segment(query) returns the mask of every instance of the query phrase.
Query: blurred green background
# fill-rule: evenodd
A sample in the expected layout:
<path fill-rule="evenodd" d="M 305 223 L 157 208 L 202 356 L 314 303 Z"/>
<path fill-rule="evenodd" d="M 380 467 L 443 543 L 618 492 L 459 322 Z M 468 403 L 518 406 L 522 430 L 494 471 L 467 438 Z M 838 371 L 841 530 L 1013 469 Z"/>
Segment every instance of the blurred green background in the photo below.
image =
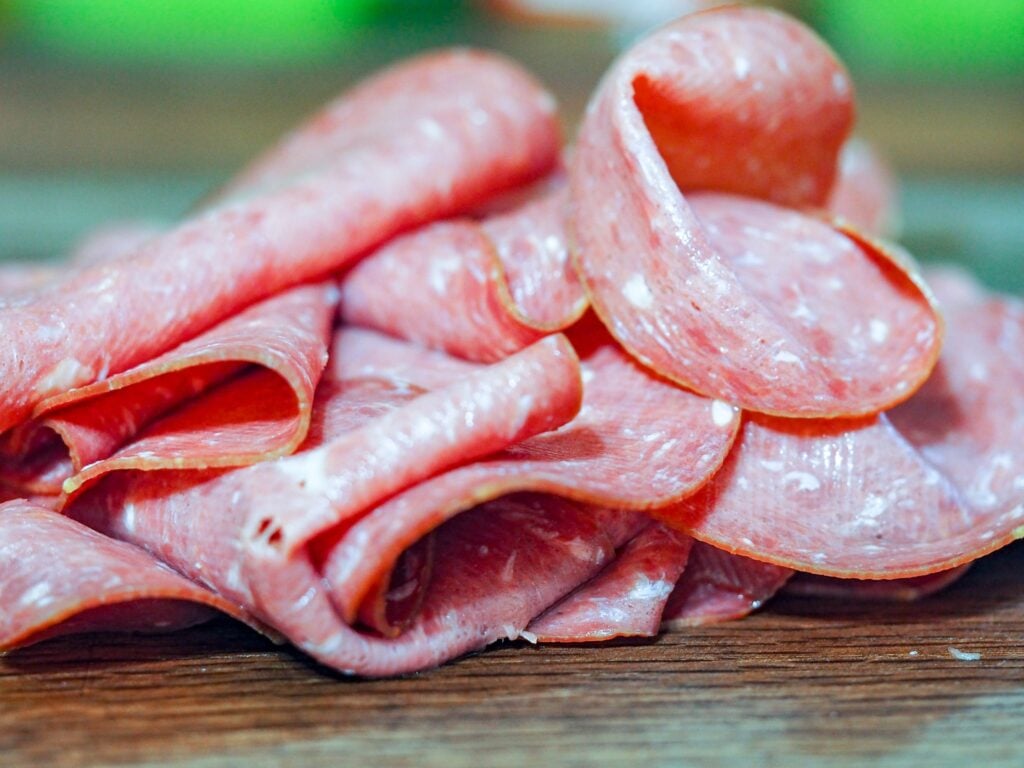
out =
<path fill-rule="evenodd" d="M 537 13 L 558 7 L 555 0 L 0 0 L 0 260 L 56 257 L 86 230 L 112 219 L 147 218 L 171 220 L 302 117 L 362 75 L 400 57 L 426 48 L 455 44 L 501 49 L 523 62 L 556 92 L 571 125 L 603 70 L 619 50 L 663 13 L 688 10 L 694 1 L 602 3 L 604 14 L 584 22 Z M 795 0 L 772 3 L 800 16 L 820 31 L 849 65 L 859 89 L 859 132 L 879 147 L 901 176 L 904 207 L 903 242 L 920 258 L 966 261 L 992 285 L 1024 292 L 1024 63 L 1024 0 Z"/>

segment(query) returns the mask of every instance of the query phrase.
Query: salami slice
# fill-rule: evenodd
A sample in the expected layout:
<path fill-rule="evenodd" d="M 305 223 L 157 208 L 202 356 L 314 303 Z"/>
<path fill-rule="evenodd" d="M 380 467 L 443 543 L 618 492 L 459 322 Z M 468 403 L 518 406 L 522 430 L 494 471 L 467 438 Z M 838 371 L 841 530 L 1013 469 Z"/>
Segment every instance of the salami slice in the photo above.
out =
<path fill-rule="evenodd" d="M 1019 384 L 1023 373 L 1016 350 L 1024 344 L 1024 311 L 1016 300 L 988 297 L 977 287 L 947 275 L 934 279 L 951 329 L 941 363 L 919 394 L 887 415 L 847 422 L 797 421 L 754 415 L 746 420 L 736 447 L 721 471 L 706 488 L 665 515 L 686 532 L 723 549 L 795 569 L 830 576 L 879 579 L 912 577 L 953 568 L 1001 547 L 1024 532 L 1024 460 L 1018 435 L 1024 426 L 1024 401 Z"/>
<path fill-rule="evenodd" d="M 602 572 L 530 623 L 527 631 L 537 642 L 592 642 L 627 636 L 653 636 L 657 634 L 666 602 L 685 567 L 693 539 L 654 523 L 634 537 Z"/>
<path fill-rule="evenodd" d="M 581 316 L 588 305 L 568 255 L 564 218 L 567 201 L 564 188 L 560 186 L 508 213 L 491 217 L 480 223 L 467 220 L 439 223 L 391 242 L 353 268 L 342 282 L 342 316 L 345 321 L 380 330 L 468 359 L 489 362 L 511 354 L 549 333 L 567 328 Z"/>
<path fill-rule="evenodd" d="M 913 578 L 884 580 L 839 579 L 809 574 L 797 573 L 785 586 L 785 594 L 806 597 L 815 597 L 847 601 L 883 601 L 912 602 L 939 592 L 959 580 L 971 568 L 969 563 L 951 569 Z"/>
<path fill-rule="evenodd" d="M 789 569 L 731 554 L 697 541 L 691 550 L 687 565 L 667 602 L 662 617 L 662 630 L 671 631 L 741 618 L 759 608 L 788 582 L 793 572 Z"/>
<path fill-rule="evenodd" d="M 349 528 L 334 531 L 314 545 L 321 557 L 324 577 L 333 587 L 332 597 L 341 614 L 351 621 L 378 585 L 387 580 L 403 552 L 448 520 L 486 500 L 521 491 L 541 491 L 605 507 L 644 510 L 671 504 L 693 493 L 713 475 L 728 452 L 738 425 L 738 414 L 730 407 L 712 402 L 650 377 L 613 345 L 601 344 L 584 359 L 584 401 L 578 416 L 560 429 L 514 444 L 496 456 L 433 477 L 383 503 Z"/>
<path fill-rule="evenodd" d="M 20 499 L 0 505 L 0 606 L 0 650 L 6 650 L 59 635 L 101 630 L 168 632 L 205 621 L 214 616 L 213 608 L 245 620 L 246 613 L 209 591 L 190 582 L 134 546 L 111 540 L 65 517 Z"/>
<path fill-rule="evenodd" d="M 551 99 L 525 73 L 507 62 L 482 53 L 450 52 L 419 58 L 380 75 L 325 112 L 241 178 L 233 194 L 170 231 L 145 241 L 131 258 L 97 265 L 43 290 L 29 303 L 0 309 L 0 377 L 6 382 L 0 395 L 0 430 L 23 420 L 37 403 L 61 392 L 96 381 L 104 371 L 118 373 L 162 353 L 263 296 L 345 265 L 398 231 L 469 208 L 487 196 L 543 175 L 556 163 L 559 143 Z M 325 150 L 338 150 L 326 161 Z"/>
<path fill-rule="evenodd" d="M 834 178 L 836 159 L 853 117 L 849 78 L 822 43 L 803 26 L 769 11 L 731 8 L 688 16 L 662 29 L 627 53 L 606 77 L 590 105 L 570 167 L 572 227 L 578 269 L 595 310 L 615 336 L 632 354 L 661 374 L 697 391 L 755 411 L 798 417 L 831 417 L 872 413 L 906 399 L 922 383 L 935 363 L 941 343 L 941 324 L 916 276 L 884 249 L 779 205 L 819 206 L 825 203 Z"/>
<path fill-rule="evenodd" d="M 333 283 L 297 287 L 260 303 L 160 357 L 128 371 L 43 401 L 36 409 L 36 420 L 8 435 L 5 453 L 22 461 L 6 463 L 6 477 L 35 492 L 76 492 L 83 484 L 114 468 L 138 468 L 236 466 L 291 453 L 306 438 L 315 390 L 325 363 L 337 293 Z M 188 400 L 239 373 L 248 363 L 262 368 L 183 408 L 146 428 L 154 420 Z M 144 434 L 122 449 L 142 429 Z"/>

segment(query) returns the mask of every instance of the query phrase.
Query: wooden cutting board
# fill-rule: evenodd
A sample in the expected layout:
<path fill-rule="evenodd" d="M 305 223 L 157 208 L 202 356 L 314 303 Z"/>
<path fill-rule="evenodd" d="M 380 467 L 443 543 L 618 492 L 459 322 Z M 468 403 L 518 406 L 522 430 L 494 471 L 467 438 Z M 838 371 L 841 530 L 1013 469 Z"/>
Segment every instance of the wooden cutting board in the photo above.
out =
<path fill-rule="evenodd" d="M 1022 765 L 1024 716 L 1024 545 L 1016 545 L 987 559 L 945 593 L 914 604 L 838 604 L 832 601 L 782 598 L 749 619 L 644 641 L 591 646 L 535 647 L 522 643 L 505 645 L 403 680 L 346 680 L 226 620 L 168 637 L 97 636 L 53 641 L 0 659 L 0 765 L 6 767 L 99 765 L 246 766 L 464 766 L 745 765 Z M 981 655 L 976 661 L 956 657 L 956 652 Z"/>

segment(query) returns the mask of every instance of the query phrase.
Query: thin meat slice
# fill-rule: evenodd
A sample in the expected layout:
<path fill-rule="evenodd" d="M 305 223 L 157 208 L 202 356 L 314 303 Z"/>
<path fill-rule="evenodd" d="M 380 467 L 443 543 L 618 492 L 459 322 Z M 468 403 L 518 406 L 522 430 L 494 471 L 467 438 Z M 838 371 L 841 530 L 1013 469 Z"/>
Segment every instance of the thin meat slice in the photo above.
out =
<path fill-rule="evenodd" d="M 141 549 L 109 538 L 63 516 L 20 499 L 0 505 L 0 638 L 0 652 L 59 635 L 93 631 L 172 631 L 205 621 L 215 616 L 215 609 L 245 620 L 247 615 L 237 607 L 174 572 Z"/>
<path fill-rule="evenodd" d="M 693 541 L 689 537 L 658 524 L 652 524 L 629 541 L 602 572 L 531 622 L 524 636 L 540 642 L 592 642 L 631 636 L 650 637 L 658 633 L 664 608 L 676 582 L 684 571 Z"/>
<path fill-rule="evenodd" d="M 342 282 L 341 314 L 344 321 L 381 330 L 466 359 L 491 362 L 519 350 L 546 334 L 570 327 L 586 311 L 586 299 L 569 258 L 565 232 L 566 192 L 562 184 L 508 212 L 478 222 L 467 220 L 438 223 L 388 243 L 351 270 Z"/>
<path fill-rule="evenodd" d="M 879 236 L 891 237 L 899 228 L 899 217 L 896 184 L 893 174 L 869 143 L 862 139 L 852 138 L 844 145 L 839 158 L 838 174 L 825 207 L 831 213 L 867 233 Z"/>
<path fill-rule="evenodd" d="M 685 569 L 668 600 L 662 616 L 662 630 L 672 631 L 742 618 L 760 607 L 788 582 L 793 572 L 789 569 L 731 554 L 697 541 L 691 550 Z"/>
<path fill-rule="evenodd" d="M 771 11 L 731 8 L 688 16 L 660 30 L 623 56 L 605 79 L 588 110 L 570 166 L 571 230 L 577 266 L 594 309 L 625 349 L 659 373 L 694 390 L 755 411 L 798 417 L 833 417 L 872 413 L 906 399 L 925 380 L 939 353 L 942 326 L 913 268 L 883 247 L 782 206 L 822 206 L 833 184 L 837 157 L 853 118 L 849 78 L 825 46 L 806 28 Z"/>
<path fill-rule="evenodd" d="M 797 573 L 785 586 L 784 594 L 849 601 L 883 601 L 912 602 L 939 592 L 959 580 L 971 568 L 969 563 L 951 569 L 908 579 L 877 580 L 839 579 L 811 574 Z"/>
<path fill-rule="evenodd" d="M 246 176 L 234 194 L 165 233 L 145 241 L 131 257 L 90 267 L 39 292 L 30 302 L 0 309 L 0 334 L 6 339 L 0 354 L 0 430 L 18 424 L 40 401 L 149 360 L 254 302 L 284 288 L 344 266 L 399 231 L 471 208 L 487 197 L 546 174 L 557 160 L 559 140 L 550 97 L 528 76 L 508 62 L 486 54 L 460 51 L 429 55 L 398 66 L 367 82 L 352 95 L 352 111 L 343 98 L 297 134 L 299 143 L 325 132 L 336 140 L 337 153 L 316 150 L 310 158 L 294 153 L 288 140 Z M 359 116 L 333 124 L 339 114 Z M 269 163 L 272 174 L 257 171 Z"/>
<path fill-rule="evenodd" d="M 325 578 L 333 587 L 332 597 L 342 615 L 353 621 L 381 583 L 386 583 L 402 553 L 444 522 L 486 500 L 521 491 L 545 492 L 608 508 L 646 510 L 676 503 L 704 485 L 720 466 L 734 440 L 739 419 L 734 408 L 698 397 L 652 377 L 611 344 L 602 344 L 588 354 L 583 363 L 584 402 L 577 417 L 560 429 L 514 444 L 496 456 L 433 477 L 379 505 L 351 527 L 334 530 L 315 543 Z"/>
<path fill-rule="evenodd" d="M 1024 534 L 1024 456 L 1019 437 L 1024 426 L 1024 400 L 1019 350 L 1024 347 L 1024 310 L 1018 300 L 986 296 L 977 286 L 946 274 L 933 279 L 950 327 L 942 360 L 924 387 L 909 402 L 883 416 L 846 422 L 796 421 L 760 416 L 747 418 L 735 449 L 720 472 L 705 489 L 665 514 L 664 518 L 697 538 L 729 551 L 803 571 L 846 578 L 890 579 L 912 577 L 952 569 L 994 550 Z"/>
<path fill-rule="evenodd" d="M 237 466 L 294 452 L 308 431 L 315 389 L 325 364 L 337 292 L 332 282 L 295 288 L 260 303 L 156 359 L 125 372 L 49 399 L 37 407 L 34 421 L 10 433 L 6 439 L 5 478 L 35 492 L 75 492 L 84 484 L 112 469 L 139 468 Z M 249 366 L 261 369 L 214 389 Z M 195 395 L 213 389 L 207 396 L 191 401 Z"/>

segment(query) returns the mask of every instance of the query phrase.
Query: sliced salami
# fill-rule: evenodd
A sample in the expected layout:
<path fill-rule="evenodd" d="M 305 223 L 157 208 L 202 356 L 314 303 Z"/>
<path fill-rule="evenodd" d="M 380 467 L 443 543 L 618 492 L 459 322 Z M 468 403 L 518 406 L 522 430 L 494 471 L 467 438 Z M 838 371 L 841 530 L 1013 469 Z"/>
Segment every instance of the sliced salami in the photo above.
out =
<path fill-rule="evenodd" d="M 666 603 L 686 565 L 693 539 L 660 525 L 653 523 L 626 544 L 611 563 L 598 575 L 531 622 L 526 631 L 538 642 L 589 642 L 602 641 L 617 637 L 649 637 L 657 634 Z"/>
<path fill-rule="evenodd" d="M 18 500 L 0 505 L 0 606 L 0 651 L 64 634 L 101 630 L 168 632 L 205 621 L 215 615 L 211 607 L 245 620 L 246 614 L 239 608 L 177 574 L 137 547 L 110 539 L 52 511 Z"/>
<path fill-rule="evenodd" d="M 423 57 L 390 69 L 323 113 L 244 176 L 233 194 L 174 229 L 145 241 L 131 258 L 93 266 L 40 292 L 31 302 L 0 309 L 0 375 L 6 383 L 0 395 L 0 430 L 21 422 L 39 402 L 70 389 L 95 382 L 103 371 L 117 373 L 150 359 L 268 294 L 347 264 L 398 231 L 467 209 L 486 197 L 547 173 L 557 160 L 559 142 L 551 98 L 517 67 L 493 56 L 468 52 L 449 52 Z"/>
<path fill-rule="evenodd" d="M 6 478 L 33 492 L 76 492 L 83 484 L 114 468 L 140 468 L 237 466 L 293 452 L 308 431 L 314 391 L 326 361 L 337 291 L 332 282 L 295 288 L 260 303 L 156 359 L 125 372 L 50 398 L 37 406 L 34 421 L 10 433 L 6 439 Z M 189 400 L 240 373 L 249 364 L 264 370 L 247 375 L 198 400 Z M 179 410 L 159 421 L 158 417 L 180 406 Z"/>
<path fill-rule="evenodd" d="M 826 209 L 831 213 L 867 233 L 880 236 L 891 237 L 899 228 L 899 214 L 897 204 L 896 182 L 891 171 L 871 146 L 864 139 L 853 138 L 844 145 L 840 155 L 837 177 L 826 204 Z"/>
<path fill-rule="evenodd" d="M 566 193 L 561 186 L 538 200 L 528 201 L 515 211 L 493 216 L 481 223 L 467 220 L 435 224 L 391 242 L 353 268 L 342 281 L 342 317 L 345 321 L 387 332 L 466 359 L 490 362 L 511 354 L 551 332 L 567 328 L 583 314 L 587 305 L 581 286 L 569 260 L 564 224 Z"/>
<path fill-rule="evenodd" d="M 969 570 L 971 563 L 951 569 L 913 578 L 884 580 L 839 579 L 811 574 L 798 573 L 785 585 L 785 594 L 848 601 L 885 601 L 908 602 L 915 601 L 939 592 L 957 581 Z"/>
<path fill-rule="evenodd" d="M 853 118 L 849 78 L 827 49 L 808 29 L 769 11 L 732 8 L 684 17 L 641 42 L 614 66 L 591 102 L 570 167 L 572 226 L 578 268 L 594 308 L 616 338 L 639 359 L 663 375 L 701 393 L 759 412 L 802 417 L 831 417 L 872 413 L 906 399 L 925 380 L 939 353 L 942 326 L 917 278 L 883 249 L 849 237 L 818 220 L 780 207 L 824 205 L 833 182 L 837 156 Z"/>
<path fill-rule="evenodd" d="M 742 618 L 760 607 L 788 582 L 793 572 L 789 569 L 731 554 L 697 541 L 691 550 L 687 565 L 666 604 L 662 617 L 662 629 L 671 631 Z"/>

